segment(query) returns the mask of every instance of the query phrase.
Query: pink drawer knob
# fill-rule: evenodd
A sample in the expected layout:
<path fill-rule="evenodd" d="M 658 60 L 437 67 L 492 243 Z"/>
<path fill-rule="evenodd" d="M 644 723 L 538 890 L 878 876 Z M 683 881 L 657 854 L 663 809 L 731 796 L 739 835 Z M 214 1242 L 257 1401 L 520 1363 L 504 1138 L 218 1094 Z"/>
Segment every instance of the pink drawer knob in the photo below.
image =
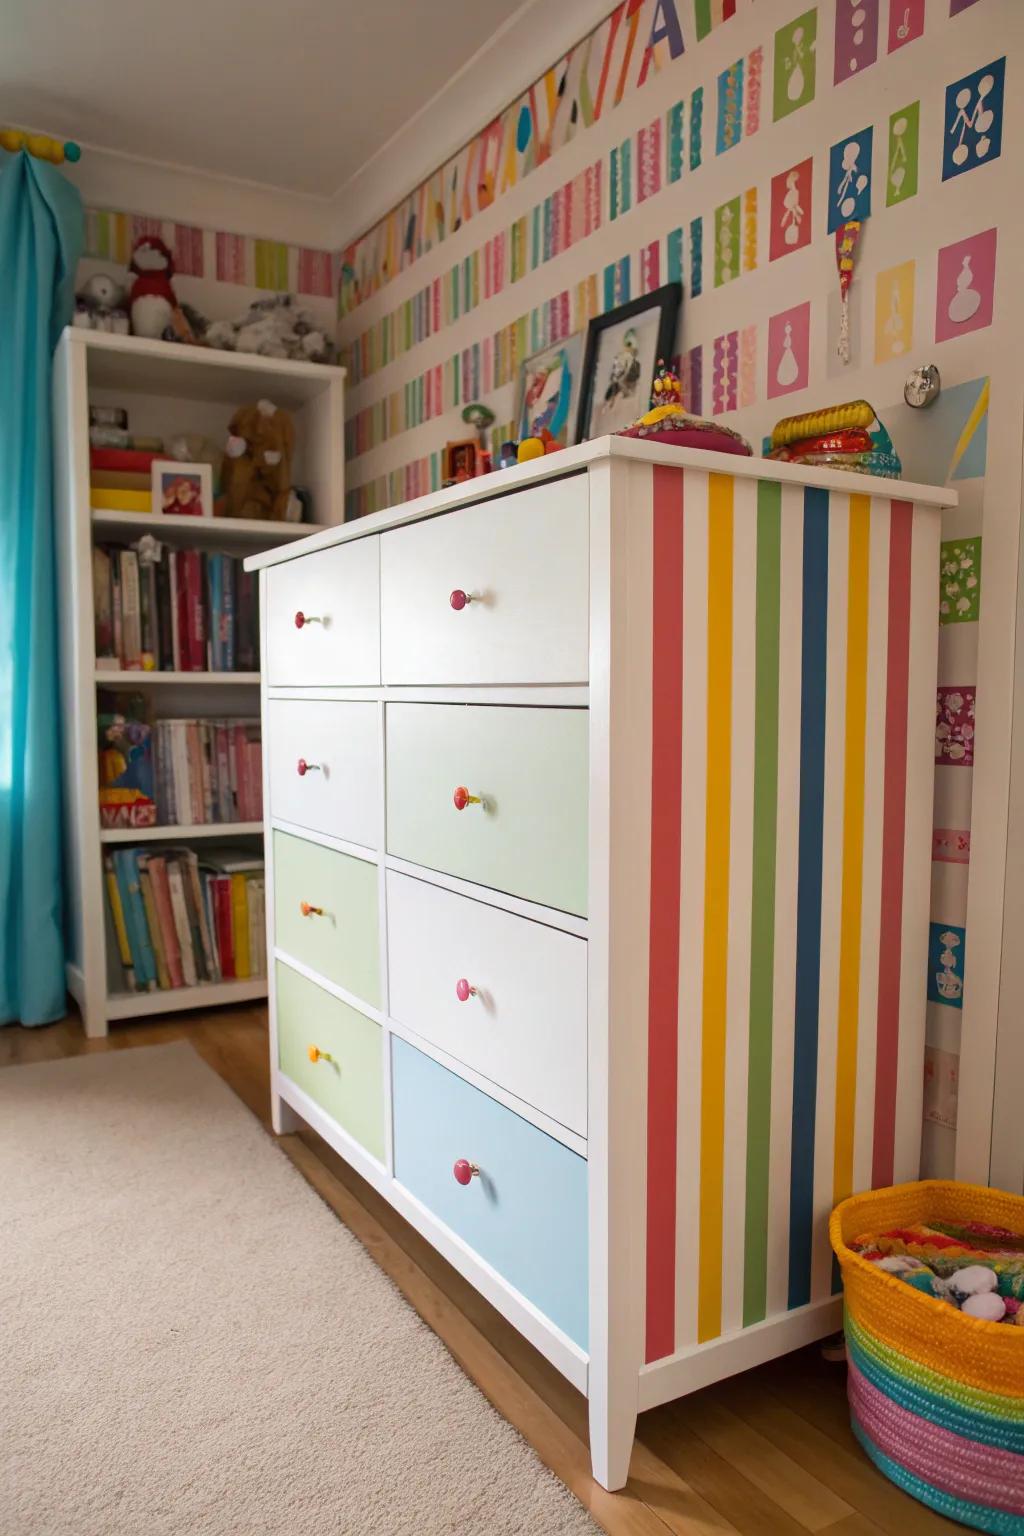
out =
<path fill-rule="evenodd" d="M 297 772 L 299 776 L 303 777 L 310 772 L 321 771 L 321 765 L 307 762 L 304 758 L 300 758 L 297 763 Z"/>
<path fill-rule="evenodd" d="M 470 805 L 477 805 L 482 804 L 481 798 L 470 793 L 466 786 L 457 786 L 453 793 L 453 802 L 456 809 L 462 811 Z"/>
<path fill-rule="evenodd" d="M 469 998 L 477 995 L 477 988 L 471 985 L 467 978 L 461 978 L 457 980 L 455 989 L 457 997 L 460 1002 L 467 1002 Z"/>
<path fill-rule="evenodd" d="M 300 609 L 295 615 L 295 627 L 300 630 L 306 626 L 306 625 L 323 622 L 322 618 L 315 616 L 310 616 L 303 613 Z"/>
<path fill-rule="evenodd" d="M 480 1175 L 479 1166 L 461 1157 L 453 1164 L 453 1174 L 456 1181 L 463 1186 L 468 1186 L 473 1178 Z"/>
<path fill-rule="evenodd" d="M 450 594 L 449 600 L 451 608 L 456 611 L 461 611 L 474 600 L 472 596 L 462 589 L 454 589 Z"/>

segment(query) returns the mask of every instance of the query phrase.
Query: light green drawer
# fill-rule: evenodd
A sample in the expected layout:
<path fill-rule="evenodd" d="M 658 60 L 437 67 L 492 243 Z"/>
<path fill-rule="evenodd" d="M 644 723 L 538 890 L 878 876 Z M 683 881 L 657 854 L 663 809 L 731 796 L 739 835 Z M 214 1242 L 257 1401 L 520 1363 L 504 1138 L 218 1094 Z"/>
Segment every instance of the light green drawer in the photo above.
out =
<path fill-rule="evenodd" d="M 583 709 L 395 703 L 386 709 L 387 803 L 387 849 L 392 855 L 560 910 L 585 915 L 587 891 L 588 713 Z M 484 801 L 457 810 L 452 794 L 461 785 Z"/>
<path fill-rule="evenodd" d="M 374 1007 L 380 1007 L 377 870 L 376 865 L 279 831 L 274 833 L 275 940 L 278 947 L 329 980 Z M 322 911 L 303 915 L 303 902 Z"/>
<path fill-rule="evenodd" d="M 376 1159 L 384 1161 L 384 1123 L 382 1033 L 380 1026 L 279 961 L 276 965 L 276 995 L 279 1066 L 280 1070 Z M 310 1060 L 310 1046 L 333 1059 Z"/>

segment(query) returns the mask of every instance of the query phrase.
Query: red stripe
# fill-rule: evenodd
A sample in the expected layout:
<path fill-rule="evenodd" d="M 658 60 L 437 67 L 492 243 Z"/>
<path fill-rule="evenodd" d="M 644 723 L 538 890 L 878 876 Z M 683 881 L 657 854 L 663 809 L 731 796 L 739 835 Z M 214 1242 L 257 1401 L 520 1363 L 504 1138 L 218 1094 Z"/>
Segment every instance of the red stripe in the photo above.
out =
<path fill-rule="evenodd" d="M 653 601 L 652 728 L 652 803 L 660 809 L 651 837 L 648 1051 L 647 1247 L 646 1360 L 650 1361 L 672 1354 L 675 1344 L 676 1155 L 681 808 L 681 764 L 683 643 L 683 472 L 656 465 L 653 470 Z"/>
<path fill-rule="evenodd" d="M 723 0 L 723 21 L 729 19 L 735 14 L 736 6 L 736 0 Z"/>
<path fill-rule="evenodd" d="M 888 611 L 888 645 L 883 804 L 883 830 L 877 1030 L 872 1182 L 876 1188 L 893 1182 L 900 1009 L 907 759 L 912 505 L 904 500 L 891 502 Z"/>

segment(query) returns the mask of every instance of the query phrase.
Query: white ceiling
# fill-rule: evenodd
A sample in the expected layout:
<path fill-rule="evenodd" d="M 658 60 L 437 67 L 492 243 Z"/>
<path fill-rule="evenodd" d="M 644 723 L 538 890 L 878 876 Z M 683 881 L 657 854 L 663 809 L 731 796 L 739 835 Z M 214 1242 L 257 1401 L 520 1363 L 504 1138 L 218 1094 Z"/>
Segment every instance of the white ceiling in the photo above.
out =
<path fill-rule="evenodd" d="M 83 145 L 325 199 L 335 198 L 381 149 L 458 76 L 510 21 L 536 1 L 502 0 L 178 0 L 172 5 L 143 0 L 3 0 L 7 15 L 0 52 L 0 101 L 5 122 L 77 140 Z"/>

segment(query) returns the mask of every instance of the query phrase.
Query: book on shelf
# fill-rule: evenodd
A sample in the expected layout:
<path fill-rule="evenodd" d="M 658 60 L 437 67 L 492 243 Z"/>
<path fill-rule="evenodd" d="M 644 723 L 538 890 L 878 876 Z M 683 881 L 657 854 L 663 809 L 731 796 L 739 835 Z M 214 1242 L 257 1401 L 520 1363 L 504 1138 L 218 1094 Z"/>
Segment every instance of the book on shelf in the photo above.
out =
<path fill-rule="evenodd" d="M 207 853 L 184 847 L 124 848 L 104 853 L 108 932 L 114 939 L 111 969 L 117 989 L 129 991 L 165 991 L 231 980 L 266 976 L 265 880 L 262 854 L 256 849 L 212 849 Z"/>
<path fill-rule="evenodd" d="M 100 824 L 107 829 L 187 825 L 207 825 L 262 821 L 263 811 L 261 722 L 258 717 L 154 718 L 145 694 L 102 690 L 98 696 L 97 732 Z"/>
<path fill-rule="evenodd" d="M 259 651 L 258 578 L 243 569 L 242 557 L 223 552 L 171 547 L 147 533 L 133 545 L 95 544 L 93 551 L 93 577 L 96 668 L 102 671 L 246 672 L 257 670 Z"/>

